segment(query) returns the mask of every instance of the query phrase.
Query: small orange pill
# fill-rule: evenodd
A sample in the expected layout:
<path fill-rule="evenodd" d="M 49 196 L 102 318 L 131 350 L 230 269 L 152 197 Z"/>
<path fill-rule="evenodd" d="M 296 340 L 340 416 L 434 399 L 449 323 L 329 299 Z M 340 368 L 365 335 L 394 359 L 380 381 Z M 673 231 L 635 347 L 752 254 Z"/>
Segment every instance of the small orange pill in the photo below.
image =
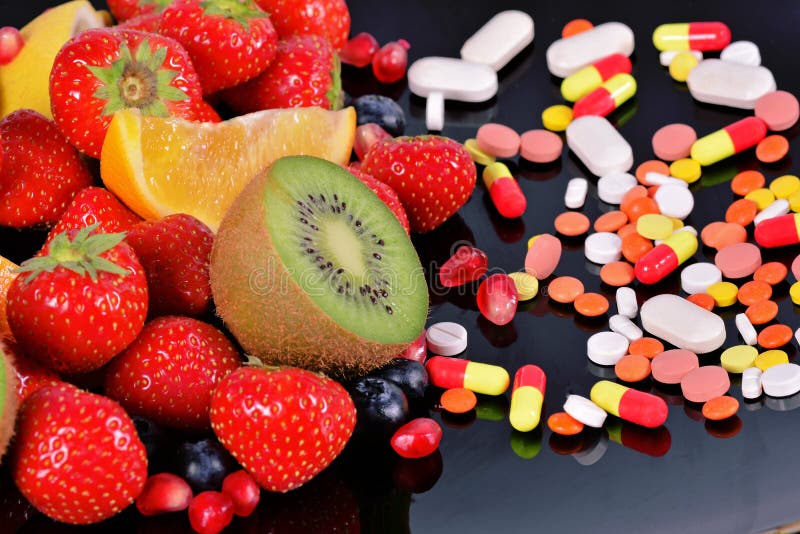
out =
<path fill-rule="evenodd" d="M 547 287 L 547 294 L 551 300 L 564 304 L 572 303 L 580 295 L 584 292 L 584 285 L 579 279 L 569 276 L 563 276 L 553 279 Z"/>
<path fill-rule="evenodd" d="M 761 172 L 753 170 L 747 170 L 739 173 L 731 180 L 731 188 L 734 193 L 741 196 L 745 196 L 750 192 L 764 187 L 766 182 L 764 175 Z"/>
<path fill-rule="evenodd" d="M 743 243 L 747 240 L 747 232 L 745 228 L 737 223 L 718 222 L 712 222 L 705 226 L 701 232 L 701 240 L 706 246 L 720 250 L 732 244 Z"/>
<path fill-rule="evenodd" d="M 792 329 L 786 325 L 780 324 L 773 324 L 763 329 L 758 335 L 757 340 L 759 345 L 766 349 L 772 349 L 781 347 L 789 343 L 792 337 Z"/>
<path fill-rule="evenodd" d="M 658 185 L 652 185 L 654 186 L 649 186 L 647 187 L 648 197 L 653 198 L 654 198 L 657 191 L 658 191 L 659 187 Z"/>
<path fill-rule="evenodd" d="M 619 261 L 604 264 L 600 271 L 600 277 L 603 282 L 613 287 L 620 287 L 628 285 L 632 283 L 635 277 L 633 266 L 627 262 Z"/>
<path fill-rule="evenodd" d="M 623 381 L 632 383 L 641 381 L 645 379 L 650 375 L 651 371 L 650 359 L 640 354 L 628 354 L 619 360 L 615 365 L 615 372 L 618 378 Z"/>
<path fill-rule="evenodd" d="M 777 316 L 778 310 L 778 305 L 774 301 L 768 300 L 764 300 L 751 305 L 745 310 L 745 314 L 753 325 L 758 325 L 765 324 L 773 320 Z"/>
<path fill-rule="evenodd" d="M 713 398 L 705 402 L 702 408 L 702 413 L 705 418 L 714 421 L 720 421 L 731 417 L 737 413 L 739 406 L 739 401 L 731 396 L 725 395 Z"/>
<path fill-rule="evenodd" d="M 627 216 L 623 211 L 615 210 L 606 213 L 598 217 L 595 221 L 593 227 L 596 232 L 616 232 L 626 225 L 628 221 Z"/>
<path fill-rule="evenodd" d="M 597 293 L 582 293 L 576 297 L 573 304 L 577 312 L 586 317 L 597 317 L 607 312 L 609 308 L 609 303 L 606 297 Z"/>
<path fill-rule="evenodd" d="M 789 150 L 789 142 L 783 135 L 769 135 L 760 141 L 756 147 L 756 156 L 758 160 L 764 163 L 773 163 L 778 161 L 785 157 Z"/>
<path fill-rule="evenodd" d="M 568 436 L 575 435 L 581 432 L 584 427 L 583 423 L 575 419 L 566 412 L 556 412 L 548 417 L 547 424 L 551 431 L 557 434 Z"/>
<path fill-rule="evenodd" d="M 640 164 L 635 171 L 635 175 L 640 184 L 647 186 L 653 185 L 646 180 L 646 174 L 649 172 L 656 172 L 668 176 L 670 175 L 670 171 L 669 167 L 665 162 L 658 160 L 649 160 Z"/>
<path fill-rule="evenodd" d="M 641 197 L 634 200 L 627 206 L 629 210 L 625 211 L 631 223 L 636 223 L 639 218 L 640 217 L 646 214 L 661 214 L 658 205 L 654 199 L 649 197 Z"/>
<path fill-rule="evenodd" d="M 736 223 L 742 226 L 746 226 L 752 223 L 758 211 L 758 205 L 750 199 L 743 198 L 735 201 L 728 207 L 725 217 L 726 222 L 731 223 Z"/>
<path fill-rule="evenodd" d="M 617 231 L 617 235 L 621 238 L 623 238 L 631 234 L 637 234 L 638 236 L 636 224 L 628 223 L 623 226 Z M 626 217 L 627 220 L 627 214 Z"/>
<path fill-rule="evenodd" d="M 589 30 L 594 27 L 593 23 L 586 19 L 582 19 L 574 19 L 570 21 L 563 27 L 561 35 L 563 39 L 564 38 L 570 37 Z"/>
<path fill-rule="evenodd" d="M 633 233 L 625 236 L 622 240 L 621 246 L 623 255 L 625 259 L 634 264 L 642 257 L 655 247 L 651 241 L 637 233 Z"/>
<path fill-rule="evenodd" d="M 660 340 L 649 337 L 643 337 L 630 343 L 628 350 L 629 354 L 641 355 L 651 360 L 664 351 L 664 345 Z"/>
<path fill-rule="evenodd" d="M 788 268 L 780 262 L 770 262 L 762 264 L 753 275 L 753 279 L 756 280 L 765 282 L 771 285 L 775 285 L 785 280 L 788 273 Z"/>
<path fill-rule="evenodd" d="M 458 414 L 466 413 L 475 408 L 477 404 L 477 398 L 474 392 L 465 388 L 452 388 L 443 392 L 440 399 L 440 403 L 447 412 Z"/>
<path fill-rule="evenodd" d="M 620 210 L 627 214 L 630 203 L 639 198 L 647 197 L 647 190 L 644 186 L 638 185 L 632 188 L 626 193 L 624 195 L 620 203 Z"/>
<path fill-rule="evenodd" d="M 706 293 L 698 293 L 687 296 L 687 300 L 709 311 L 713 311 L 716 303 L 714 298 L 710 295 Z"/>
<path fill-rule="evenodd" d="M 772 295 L 772 286 L 764 281 L 753 280 L 747 282 L 740 287 L 737 294 L 737 298 L 740 303 L 746 306 L 750 306 L 759 302 L 769 299 Z"/>
<path fill-rule="evenodd" d="M 554 225 L 557 232 L 563 235 L 572 237 L 581 235 L 587 232 L 591 225 L 589 218 L 582 213 L 573 211 L 569 211 L 559 214 L 554 221 Z"/>

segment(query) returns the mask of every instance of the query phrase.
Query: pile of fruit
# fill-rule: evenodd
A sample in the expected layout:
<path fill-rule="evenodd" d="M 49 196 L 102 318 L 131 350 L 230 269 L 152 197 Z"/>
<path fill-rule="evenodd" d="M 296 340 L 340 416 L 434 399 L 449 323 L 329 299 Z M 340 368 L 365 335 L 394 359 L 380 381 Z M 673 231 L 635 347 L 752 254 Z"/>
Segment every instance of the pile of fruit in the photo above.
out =
<path fill-rule="evenodd" d="M 288 493 L 315 478 L 351 443 L 360 439 L 390 443 L 402 458 L 424 458 L 436 451 L 442 431 L 433 420 L 409 415 L 426 390 L 423 331 L 428 310 L 428 290 L 423 269 L 408 233 L 436 229 L 466 202 L 475 187 L 476 168 L 463 146 L 442 136 L 403 137 L 403 112 L 391 98 L 368 94 L 345 104 L 340 63 L 371 68 L 380 83 L 394 83 L 405 76 L 408 44 L 403 39 L 381 46 L 366 32 L 349 39 L 350 19 L 344 0 L 108 0 L 109 13 L 96 11 L 87 0 L 73 0 L 48 10 L 21 29 L 0 28 L 0 226 L 48 231 L 39 251 L 18 265 L 0 255 L 0 461 L 26 503 L 53 520 L 74 524 L 100 523 L 134 504 L 143 516 L 187 510 L 190 523 L 197 532 L 219 532 L 236 517 L 253 513 L 263 490 Z M 166 460 L 161 438 L 165 431 L 183 437 L 176 456 Z"/>

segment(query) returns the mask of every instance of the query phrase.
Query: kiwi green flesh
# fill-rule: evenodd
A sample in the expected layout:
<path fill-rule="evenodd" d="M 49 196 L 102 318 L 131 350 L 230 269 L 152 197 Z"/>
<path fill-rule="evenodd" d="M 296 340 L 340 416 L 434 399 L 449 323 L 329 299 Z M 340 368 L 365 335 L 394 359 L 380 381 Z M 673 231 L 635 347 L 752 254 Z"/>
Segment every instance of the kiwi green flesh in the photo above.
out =
<path fill-rule="evenodd" d="M 428 306 L 427 289 L 421 264 L 410 240 L 395 216 L 371 190 L 351 174 L 337 165 L 316 158 L 288 157 L 277 161 L 272 167 L 263 197 L 266 225 L 277 252 L 292 277 L 313 301 L 339 326 L 365 339 L 382 343 L 406 343 L 415 339 L 424 326 Z"/>
<path fill-rule="evenodd" d="M 16 374 L 12 365 L 11 359 L 3 345 L 3 341 L 0 338 L 0 463 L 2 463 L 5 452 L 14 431 L 14 426 L 18 407 L 17 396 L 17 381 Z"/>

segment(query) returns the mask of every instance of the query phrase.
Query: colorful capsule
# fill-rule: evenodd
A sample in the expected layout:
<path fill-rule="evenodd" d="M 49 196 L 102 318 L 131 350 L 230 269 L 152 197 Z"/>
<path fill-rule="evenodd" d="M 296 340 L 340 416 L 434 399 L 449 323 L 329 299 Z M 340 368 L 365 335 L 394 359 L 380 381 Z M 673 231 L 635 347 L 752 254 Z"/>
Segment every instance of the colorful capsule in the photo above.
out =
<path fill-rule="evenodd" d="M 665 239 L 662 243 L 651 250 L 639 259 L 634 266 L 634 274 L 639 281 L 645 284 L 655 284 L 677 269 L 676 268 L 694 255 L 698 247 L 697 237 L 690 232 L 679 231 L 674 233 Z"/>
<path fill-rule="evenodd" d="M 529 364 L 521 367 L 515 374 L 511 398 L 511 405 L 509 419 L 513 428 L 521 432 L 531 431 L 539 425 L 544 398 L 546 382 L 546 377 L 542 369 L 535 365 Z"/>
<path fill-rule="evenodd" d="M 727 25 L 721 22 L 693 22 L 691 23 L 680 23 L 664 24 L 657 27 L 653 34 L 653 42 L 658 51 L 681 51 L 694 50 L 703 52 L 723 50 L 731 41 L 731 32 Z"/>
<path fill-rule="evenodd" d="M 564 99 L 570 102 L 576 102 L 615 75 L 621 73 L 631 73 L 632 67 L 630 59 L 622 54 L 612 54 L 566 77 L 561 83 L 561 92 Z"/>
<path fill-rule="evenodd" d="M 711 165 L 731 156 L 757 145 L 767 135 L 767 127 L 763 120 L 756 117 L 747 117 L 695 141 L 691 148 L 691 158 L 704 166 Z"/>
<path fill-rule="evenodd" d="M 795 213 L 791 213 L 763 221 L 755 227 L 754 237 L 757 243 L 761 246 L 767 248 L 772 248 L 791 245 L 800 243 L 800 214 Z"/>
<path fill-rule="evenodd" d="M 595 383 L 590 392 L 590 399 L 609 413 L 629 422 L 649 428 L 655 428 L 661 425 L 666 421 L 668 414 L 668 408 L 664 400 L 654 395 L 630 388 L 617 383 L 605 380 Z"/>
<path fill-rule="evenodd" d="M 625 73 L 621 73 L 615 75 L 600 86 L 592 91 L 575 103 L 573 107 L 573 117 L 577 118 L 588 115 L 601 116 L 606 116 L 615 110 L 625 102 L 635 95 L 637 87 L 635 79 L 629 74 Z"/>
<path fill-rule="evenodd" d="M 524 194 L 508 168 L 504 163 L 496 162 L 485 167 L 483 173 L 483 180 L 490 194 L 493 204 L 502 216 L 508 218 L 517 218 L 524 214 L 527 203 Z"/>
<path fill-rule="evenodd" d="M 501 395 L 507 390 L 510 380 L 508 373 L 504 368 L 495 365 L 485 364 L 457 358 L 434 356 L 427 361 L 425 366 L 428 373 L 431 384 L 444 389 L 465 388 L 477 393 L 489 395 Z"/>

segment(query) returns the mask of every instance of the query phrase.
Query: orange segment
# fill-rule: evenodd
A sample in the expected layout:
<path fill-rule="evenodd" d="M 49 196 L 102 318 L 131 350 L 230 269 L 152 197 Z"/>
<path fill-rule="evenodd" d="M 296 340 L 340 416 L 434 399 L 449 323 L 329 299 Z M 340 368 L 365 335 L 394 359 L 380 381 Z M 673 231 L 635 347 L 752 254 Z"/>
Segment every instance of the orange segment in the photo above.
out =
<path fill-rule="evenodd" d="M 146 219 L 156 219 L 174 213 L 188 213 L 203 221 L 215 232 L 222 217 L 234 199 L 252 177 L 281 157 L 289 155 L 312 155 L 340 164 L 348 163 L 351 154 L 357 120 L 353 107 L 335 112 L 316 108 L 303 108 L 267 110 L 237 117 L 221 123 L 196 123 L 180 119 L 143 116 L 135 109 L 119 111 L 111 122 L 101 154 L 101 175 L 105 185 L 135 212 Z"/>
<path fill-rule="evenodd" d="M 6 308 L 6 297 L 9 286 L 17 274 L 11 271 L 19 266 L 4 257 L 0 256 L 0 339 L 10 336 L 10 329 L 7 321 Z"/>

